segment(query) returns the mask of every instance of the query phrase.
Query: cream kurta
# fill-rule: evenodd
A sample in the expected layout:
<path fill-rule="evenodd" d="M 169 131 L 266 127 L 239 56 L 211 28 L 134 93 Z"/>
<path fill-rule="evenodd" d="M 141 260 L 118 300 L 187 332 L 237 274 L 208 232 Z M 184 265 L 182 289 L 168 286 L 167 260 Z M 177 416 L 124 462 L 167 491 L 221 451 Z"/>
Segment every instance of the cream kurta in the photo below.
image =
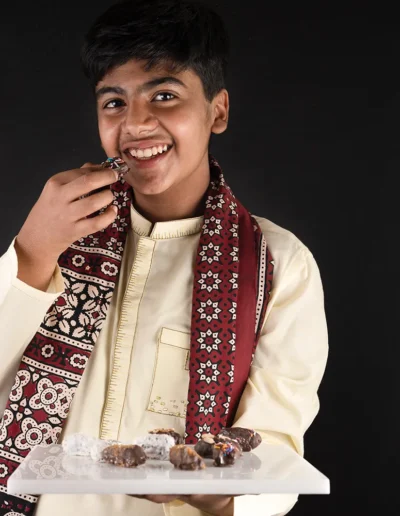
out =
<path fill-rule="evenodd" d="M 67 435 L 80 432 L 97 437 L 128 441 L 156 427 L 173 427 L 183 435 L 185 424 L 185 408 L 189 379 L 188 362 L 190 335 L 193 270 L 203 217 L 152 224 L 131 207 L 132 227 L 128 233 L 119 277 L 106 320 L 86 368 L 61 435 L 61 440 Z M 328 338 L 324 307 L 324 295 L 318 267 L 311 253 L 297 237 L 267 219 L 256 217 L 264 234 L 275 263 L 272 292 L 250 376 L 238 409 L 234 425 L 256 429 L 267 442 L 290 446 L 303 456 L 303 435 L 320 409 L 317 391 L 325 369 L 328 352 Z M 47 310 L 64 289 L 62 271 L 57 267 L 47 292 L 40 292 L 17 279 L 17 258 L 14 247 L 15 238 L 0 261 L 0 416 L 4 410 L 22 354 L 39 327 Z M 159 505 L 125 495 L 41 495 L 35 516 L 108 515 L 173 516 L 198 516 L 205 514 L 181 502 Z M 287 512 L 297 500 L 297 494 L 245 496 L 235 498 L 235 516 L 267 516 Z"/>

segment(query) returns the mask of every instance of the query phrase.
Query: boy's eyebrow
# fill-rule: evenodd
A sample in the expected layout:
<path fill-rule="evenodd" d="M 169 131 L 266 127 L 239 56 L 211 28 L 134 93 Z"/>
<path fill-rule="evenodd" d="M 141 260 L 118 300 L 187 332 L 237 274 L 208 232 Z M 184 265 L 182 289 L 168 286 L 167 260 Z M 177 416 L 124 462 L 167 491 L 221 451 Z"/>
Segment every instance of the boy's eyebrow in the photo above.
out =
<path fill-rule="evenodd" d="M 174 77 L 168 76 L 163 77 L 158 77 L 151 80 L 141 85 L 137 89 L 137 94 L 141 94 L 159 85 L 168 83 L 182 86 L 187 89 L 187 86 L 180 80 Z M 122 88 L 117 86 L 105 86 L 98 89 L 95 94 L 97 100 L 102 96 L 108 93 L 114 93 L 120 95 L 126 95 L 127 92 Z"/>

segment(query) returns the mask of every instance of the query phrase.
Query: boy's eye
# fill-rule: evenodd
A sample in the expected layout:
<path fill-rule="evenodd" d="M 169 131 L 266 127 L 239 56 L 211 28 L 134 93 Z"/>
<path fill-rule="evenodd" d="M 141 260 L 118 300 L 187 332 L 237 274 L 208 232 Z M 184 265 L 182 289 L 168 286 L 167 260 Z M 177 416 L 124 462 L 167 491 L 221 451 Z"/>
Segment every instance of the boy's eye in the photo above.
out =
<path fill-rule="evenodd" d="M 108 102 L 107 103 L 104 107 L 106 109 L 108 108 L 110 104 L 115 103 L 122 102 L 122 101 L 118 99 L 113 99 L 115 100 L 112 100 Z M 115 107 L 119 107 L 117 106 L 112 106 Z"/>
<path fill-rule="evenodd" d="M 172 94 L 168 92 L 161 92 L 157 94 L 155 98 L 160 97 L 158 96 L 163 96 L 168 95 L 174 98 L 175 98 L 175 95 Z M 173 100 L 171 99 L 166 99 L 169 100 Z"/>
<path fill-rule="evenodd" d="M 168 98 L 165 100 L 161 100 L 161 102 L 165 102 L 167 100 L 172 100 L 177 97 L 175 95 L 168 92 L 160 92 L 152 99 L 157 101 L 157 97 L 164 96 L 169 96 L 173 98 Z M 121 106 L 115 105 L 110 107 L 110 104 L 115 103 L 120 103 L 124 102 L 120 99 L 112 99 L 103 107 L 106 109 L 112 109 Z"/>

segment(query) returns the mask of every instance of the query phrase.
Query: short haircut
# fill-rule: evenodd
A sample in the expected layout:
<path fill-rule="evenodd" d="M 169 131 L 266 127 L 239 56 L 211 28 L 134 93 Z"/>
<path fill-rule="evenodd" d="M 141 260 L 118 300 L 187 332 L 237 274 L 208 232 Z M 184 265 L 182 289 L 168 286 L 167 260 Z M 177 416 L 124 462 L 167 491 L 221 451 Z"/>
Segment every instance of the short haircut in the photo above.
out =
<path fill-rule="evenodd" d="M 226 78 L 229 53 L 229 37 L 221 17 L 213 10 L 199 1 L 185 0 L 123 0 L 114 4 L 97 18 L 85 36 L 80 55 L 83 72 L 89 80 L 94 94 L 97 83 L 110 71 L 115 67 L 120 66 L 132 59 L 146 61 L 145 71 L 166 69 L 169 73 L 176 74 L 189 69 L 195 72 L 201 80 L 205 97 L 209 103 L 220 90 L 226 87 Z"/>

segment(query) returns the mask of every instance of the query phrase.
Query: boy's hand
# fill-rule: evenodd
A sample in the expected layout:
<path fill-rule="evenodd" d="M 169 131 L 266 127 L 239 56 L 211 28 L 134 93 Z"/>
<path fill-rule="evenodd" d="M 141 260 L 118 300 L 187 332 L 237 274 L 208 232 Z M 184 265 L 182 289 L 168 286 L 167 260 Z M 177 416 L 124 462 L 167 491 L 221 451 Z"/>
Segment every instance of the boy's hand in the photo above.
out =
<path fill-rule="evenodd" d="M 135 495 L 129 495 L 137 498 L 146 499 L 155 503 L 168 503 L 177 499 L 182 501 L 198 509 L 206 512 L 214 516 L 233 516 L 234 512 L 234 503 L 233 496 L 227 495 L 141 495 L 143 496 Z"/>
<path fill-rule="evenodd" d="M 16 239 L 18 246 L 33 262 L 38 263 L 46 257 L 47 261 L 56 261 L 61 253 L 73 243 L 80 238 L 96 232 L 110 225 L 116 219 L 116 213 L 110 205 L 104 213 L 92 218 L 85 218 L 108 205 L 115 199 L 109 188 L 105 190 L 84 198 L 82 197 L 97 189 L 108 186 L 117 181 L 118 177 L 114 170 L 90 163 L 86 163 L 81 168 L 68 170 L 54 175 L 47 181 L 39 198 L 31 210 Z"/>

